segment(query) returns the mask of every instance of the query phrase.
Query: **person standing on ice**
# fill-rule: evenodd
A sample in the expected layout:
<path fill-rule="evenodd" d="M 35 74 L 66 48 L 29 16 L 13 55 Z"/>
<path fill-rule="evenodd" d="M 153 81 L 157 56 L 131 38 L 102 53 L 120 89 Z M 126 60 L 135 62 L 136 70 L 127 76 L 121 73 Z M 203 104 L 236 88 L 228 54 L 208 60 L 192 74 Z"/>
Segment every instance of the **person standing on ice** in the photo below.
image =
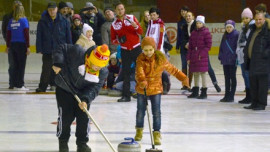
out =
<path fill-rule="evenodd" d="M 205 17 L 200 15 L 196 17 L 196 29 L 192 32 L 191 33 L 189 41 L 188 51 L 187 56 L 187 64 L 188 62 L 190 72 L 192 72 L 194 76 L 194 86 L 192 89 L 192 94 L 187 97 L 189 98 L 207 99 L 207 89 L 206 76 L 206 72 L 208 72 L 208 66 L 209 62 L 208 58 L 209 58 L 208 52 L 210 51 L 212 44 L 212 39 L 211 34 L 208 29 L 205 25 Z M 199 96 L 199 77 L 203 78 L 202 79 L 202 84 L 201 93 Z"/>
<path fill-rule="evenodd" d="M 59 140 L 59 152 L 69 152 L 68 143 L 70 136 L 70 127 L 75 118 L 77 123 L 76 130 L 76 136 L 77 152 L 91 152 L 91 148 L 86 144 L 89 140 L 90 120 L 87 116 L 83 111 L 84 106 L 89 111 L 91 102 L 98 96 L 100 88 L 102 87 L 106 78 L 108 74 L 108 70 L 105 66 L 107 65 L 109 60 L 110 52 L 107 45 L 98 46 L 94 46 L 90 48 L 85 52 L 81 46 L 77 45 L 63 44 L 58 47 L 53 53 L 53 71 L 57 74 L 55 78 L 56 88 L 56 96 L 58 111 L 58 115 L 57 136 Z M 68 86 L 66 85 L 61 76 L 72 86 L 78 96 L 82 102 L 78 105 L 77 101 L 74 97 Z M 59 75 L 59 71 L 61 75 Z"/>
<path fill-rule="evenodd" d="M 239 37 L 239 33 L 235 28 L 235 22 L 232 20 L 227 20 L 225 23 L 225 32 L 222 38 L 220 46 L 218 58 L 223 66 L 224 75 L 225 81 L 225 96 L 219 101 L 222 102 L 234 102 L 234 98 L 236 90 L 237 82 L 236 76 L 237 64 L 237 56 L 236 52 L 238 37 Z"/>
<path fill-rule="evenodd" d="M 151 37 L 145 37 L 142 41 L 141 45 L 144 52 L 138 56 L 136 64 L 136 72 L 135 77 L 137 82 L 136 86 L 137 96 L 137 103 L 136 126 L 136 130 L 135 141 L 139 141 L 142 139 L 144 123 L 144 119 L 146 108 L 146 104 L 144 100 L 145 96 L 144 93 L 144 89 L 146 89 L 146 95 L 150 98 L 151 102 L 153 118 L 153 125 L 154 133 L 153 131 L 154 139 L 154 145 L 161 145 L 161 140 L 160 142 L 161 136 L 160 132 L 161 126 L 161 111 L 160 107 L 161 103 L 161 95 L 163 91 L 161 76 L 164 69 L 174 76 L 180 81 L 182 81 L 183 85 L 189 87 L 189 80 L 187 76 L 170 63 L 165 56 L 161 51 L 157 50 L 155 40 Z"/>

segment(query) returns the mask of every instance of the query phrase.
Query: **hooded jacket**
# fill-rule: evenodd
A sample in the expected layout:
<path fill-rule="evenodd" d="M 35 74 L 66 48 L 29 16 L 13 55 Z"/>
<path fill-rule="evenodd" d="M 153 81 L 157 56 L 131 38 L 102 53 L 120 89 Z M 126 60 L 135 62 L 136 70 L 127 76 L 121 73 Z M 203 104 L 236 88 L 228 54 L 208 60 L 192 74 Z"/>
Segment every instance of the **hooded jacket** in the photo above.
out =
<path fill-rule="evenodd" d="M 99 81 L 98 83 L 90 82 L 84 79 L 84 75 L 83 77 L 79 72 L 78 67 L 81 65 L 85 64 L 85 55 L 89 55 L 96 47 L 97 46 L 94 46 L 90 48 L 85 52 L 81 46 L 77 45 L 67 44 L 63 44 L 58 47 L 53 53 L 53 65 L 58 66 L 56 67 L 61 67 L 61 74 L 64 78 L 72 87 L 81 100 L 87 102 L 87 103 L 91 103 L 99 93 L 100 88 L 103 86 L 104 82 L 107 77 L 108 73 L 108 71 L 107 67 L 102 68 L 99 72 Z M 71 93 L 73 93 L 72 92 L 64 82 L 58 74 L 55 78 L 55 82 L 57 86 Z"/>

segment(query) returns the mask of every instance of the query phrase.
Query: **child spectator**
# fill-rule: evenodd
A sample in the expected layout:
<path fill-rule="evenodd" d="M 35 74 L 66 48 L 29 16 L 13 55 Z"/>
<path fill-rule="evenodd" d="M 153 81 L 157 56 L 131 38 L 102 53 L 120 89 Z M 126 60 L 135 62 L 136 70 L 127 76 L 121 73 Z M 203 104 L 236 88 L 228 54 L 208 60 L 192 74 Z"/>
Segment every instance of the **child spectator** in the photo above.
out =
<path fill-rule="evenodd" d="M 241 31 L 239 35 L 236 52 L 237 55 L 237 59 L 238 63 L 241 67 L 242 74 L 244 81 L 245 87 L 245 91 L 246 95 L 244 99 L 239 101 L 240 104 L 246 104 L 251 103 L 250 94 L 250 89 L 249 74 L 248 70 L 245 69 L 244 56 L 244 48 L 246 45 L 248 36 L 249 36 L 251 29 L 250 31 L 250 26 L 254 24 L 256 22 L 253 20 L 253 15 L 251 10 L 249 8 L 245 8 L 242 13 L 241 15 L 242 19 L 242 26 Z"/>
<path fill-rule="evenodd" d="M 237 65 L 236 60 L 237 56 L 236 54 L 237 42 L 239 34 L 239 33 L 235 28 L 235 22 L 231 20 L 227 20 L 225 23 L 225 28 L 226 30 L 223 36 L 221 41 L 219 53 L 218 58 L 223 66 L 224 75 L 225 79 L 225 94 L 224 98 L 221 99 L 220 102 L 233 102 L 236 89 L 236 83 L 237 85 L 236 77 L 236 73 Z"/>
<path fill-rule="evenodd" d="M 114 81 L 115 83 L 116 78 L 118 75 L 120 68 L 118 64 L 118 62 L 116 58 L 116 52 L 114 53 L 110 56 L 110 62 L 108 67 L 109 73 L 108 77 L 107 78 L 107 88 L 112 89 L 113 89 Z"/>
<path fill-rule="evenodd" d="M 209 32 L 208 28 L 205 27 L 205 17 L 200 15 L 196 17 L 196 29 L 192 32 L 189 40 L 189 44 L 187 56 L 187 63 L 189 64 L 190 72 L 192 72 L 194 76 L 194 86 L 192 89 L 192 94 L 187 97 L 189 98 L 207 99 L 207 89 L 206 76 L 206 72 L 208 72 L 208 51 L 210 51 L 212 43 L 211 33 Z M 199 79 L 200 75 L 202 78 L 202 85 L 201 92 L 200 96 L 198 96 L 199 88 Z"/>
<path fill-rule="evenodd" d="M 81 18 L 79 14 L 74 14 L 72 18 L 72 23 L 73 21 L 71 29 L 72 37 L 72 43 L 75 44 L 79 38 L 82 32 L 83 25 L 81 21 Z"/>
<path fill-rule="evenodd" d="M 144 98 L 146 98 L 144 94 L 145 94 L 144 90 L 146 90 L 146 95 L 150 98 L 151 102 L 153 118 L 153 125 L 154 133 L 153 131 L 154 139 L 154 145 L 161 145 L 161 140 L 160 142 L 161 136 L 160 132 L 161 124 L 161 112 L 160 108 L 161 102 L 161 95 L 163 91 L 161 76 L 164 69 L 174 76 L 186 86 L 189 87 L 189 82 L 188 77 L 174 66 L 170 64 L 164 54 L 160 51 L 156 49 L 156 45 L 155 40 L 151 37 L 145 37 L 142 41 L 141 45 L 144 52 L 138 56 L 136 64 L 136 70 L 135 77 L 137 82 L 136 86 L 136 90 L 138 94 L 137 103 L 136 126 L 136 131 L 135 140 L 139 142 L 142 138 L 144 123 L 144 118 L 145 114 L 146 106 Z"/>
<path fill-rule="evenodd" d="M 84 24 L 83 27 L 83 32 L 80 36 L 77 42 L 76 43 L 76 44 L 81 45 L 84 49 L 85 51 L 89 48 L 95 45 L 95 42 L 93 41 L 93 37 L 92 37 L 94 32 L 92 28 L 92 26 L 91 28 L 88 24 Z"/>

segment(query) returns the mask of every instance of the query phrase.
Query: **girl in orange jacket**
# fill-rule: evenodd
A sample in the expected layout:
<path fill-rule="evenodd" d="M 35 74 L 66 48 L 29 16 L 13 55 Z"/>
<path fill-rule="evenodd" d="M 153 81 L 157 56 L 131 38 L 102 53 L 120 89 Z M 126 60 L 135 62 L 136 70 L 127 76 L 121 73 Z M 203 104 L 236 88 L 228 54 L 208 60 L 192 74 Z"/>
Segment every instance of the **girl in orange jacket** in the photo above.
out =
<path fill-rule="evenodd" d="M 161 145 L 160 139 L 161 117 L 160 102 L 161 104 L 161 95 L 163 91 L 161 76 L 163 71 L 165 70 L 175 77 L 180 81 L 182 81 L 183 85 L 189 87 L 189 81 L 187 76 L 170 63 L 168 61 L 162 52 L 156 50 L 156 45 L 154 39 L 150 37 L 145 37 L 142 41 L 141 45 L 143 52 L 138 57 L 136 63 L 136 71 L 135 78 L 137 82 L 136 86 L 136 90 L 138 94 L 137 103 L 136 126 L 136 133 L 135 140 L 139 142 L 142 138 L 143 129 L 144 125 L 144 119 L 146 107 L 144 100 L 144 89 L 146 89 L 146 93 L 147 97 L 151 100 L 152 111 L 153 117 L 154 141 L 155 145 Z"/>

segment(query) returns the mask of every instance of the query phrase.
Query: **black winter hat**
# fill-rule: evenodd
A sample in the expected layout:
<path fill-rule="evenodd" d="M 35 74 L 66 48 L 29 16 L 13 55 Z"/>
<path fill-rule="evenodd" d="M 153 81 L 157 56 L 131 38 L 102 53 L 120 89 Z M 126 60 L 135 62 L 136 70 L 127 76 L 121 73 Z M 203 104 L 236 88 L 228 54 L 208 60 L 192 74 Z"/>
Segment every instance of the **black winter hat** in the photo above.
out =
<path fill-rule="evenodd" d="M 60 3 L 59 1 L 58 8 L 60 10 L 65 7 L 69 7 L 68 6 L 65 2 L 61 1 Z"/>

